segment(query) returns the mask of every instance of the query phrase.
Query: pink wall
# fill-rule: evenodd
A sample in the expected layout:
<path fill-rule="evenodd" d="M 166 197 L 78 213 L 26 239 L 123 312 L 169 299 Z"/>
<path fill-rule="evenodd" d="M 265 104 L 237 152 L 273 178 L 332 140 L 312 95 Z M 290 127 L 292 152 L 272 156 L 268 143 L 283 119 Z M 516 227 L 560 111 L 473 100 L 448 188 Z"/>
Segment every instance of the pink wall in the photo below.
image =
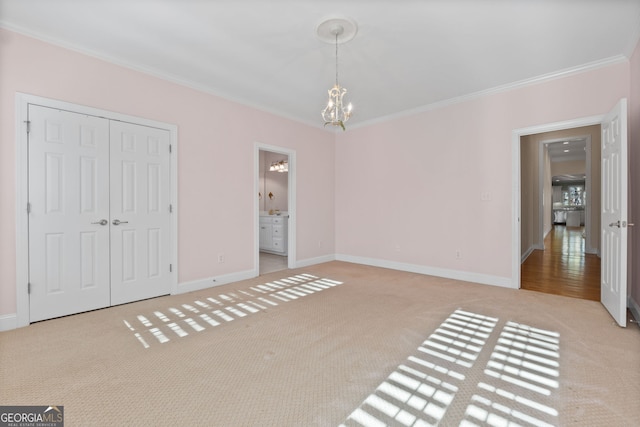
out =
<path fill-rule="evenodd" d="M 512 133 L 514 129 L 606 113 L 621 97 L 631 97 L 632 127 L 631 134 L 632 170 L 640 168 L 639 142 L 640 130 L 640 55 L 637 49 L 630 65 L 623 63 L 564 78 L 477 98 L 449 106 L 337 134 L 307 126 L 20 35 L 0 29 L 0 289 L 0 316 L 15 313 L 15 91 L 23 92 L 170 123 L 178 125 L 179 151 L 179 248 L 180 282 L 249 270 L 253 267 L 254 141 L 297 150 L 297 260 L 304 260 L 336 253 L 499 277 L 511 277 Z M 215 263 L 218 253 L 225 253 L 226 264 Z M 491 201 L 481 201 L 481 193 L 489 193 Z M 638 197 L 634 198 L 634 210 L 640 212 Z M 640 290 L 634 285 L 636 301 L 640 300 Z M 456 250 L 461 252 L 461 259 L 455 259 Z M 633 275 L 639 278 L 637 263 Z M 635 253 L 640 253 L 636 238 Z"/>
<path fill-rule="evenodd" d="M 621 97 L 629 97 L 629 64 L 622 63 L 615 65 L 547 82 L 480 97 L 445 107 L 338 134 L 336 149 L 336 252 L 343 255 L 377 259 L 487 275 L 500 278 L 511 278 L 512 144 L 512 131 L 516 129 L 603 114 L 609 111 Z M 490 193 L 490 201 L 481 201 L 481 193 Z M 462 256 L 456 259 L 458 249 Z"/>
<path fill-rule="evenodd" d="M 254 142 L 297 150 L 297 260 L 304 260 L 334 253 L 334 138 L 333 134 L 222 99 L 8 31 L 0 30 L 0 229 L 0 316 L 16 312 L 15 229 L 15 92 L 21 92 L 170 123 L 178 125 L 179 239 L 179 283 L 253 269 L 254 241 L 253 219 L 254 199 Z M 225 253 L 225 264 L 219 264 L 215 261 L 219 253 Z M 321 249 L 317 244 L 318 239 L 324 241 Z"/>
<path fill-rule="evenodd" d="M 629 148 L 630 166 L 630 203 L 631 213 L 629 217 L 630 222 L 635 223 L 635 228 L 631 228 L 629 236 L 631 258 L 630 259 L 631 297 L 637 307 L 640 307 L 640 263 L 639 259 L 640 255 L 640 43 L 638 43 L 632 56 L 630 62 L 630 98 L 629 102 L 630 122 Z"/>

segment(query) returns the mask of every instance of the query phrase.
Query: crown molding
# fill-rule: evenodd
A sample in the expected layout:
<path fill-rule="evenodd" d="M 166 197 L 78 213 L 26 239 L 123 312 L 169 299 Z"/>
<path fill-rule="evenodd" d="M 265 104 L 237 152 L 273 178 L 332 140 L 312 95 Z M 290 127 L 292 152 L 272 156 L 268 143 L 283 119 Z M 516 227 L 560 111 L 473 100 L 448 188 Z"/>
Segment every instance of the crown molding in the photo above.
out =
<path fill-rule="evenodd" d="M 616 56 L 585 64 L 530 78 L 461 96 L 443 100 L 434 103 L 378 118 L 355 124 L 350 127 L 353 129 L 360 128 L 393 120 L 426 112 L 469 101 L 487 96 L 522 88 L 547 82 L 571 76 L 630 61 L 625 55 L 616 55 Z"/>
<path fill-rule="evenodd" d="M 549 73 L 461 96 L 447 99 L 373 119 L 350 124 L 349 129 L 354 130 L 434 110 L 488 96 L 567 77 L 622 63 L 629 62 L 629 58 L 635 49 L 637 43 L 640 39 L 640 24 L 623 54 Z M 145 74 L 207 94 L 311 127 L 318 129 L 324 129 L 318 123 L 292 116 L 277 109 L 269 108 L 215 89 L 176 76 L 156 69 L 141 66 L 131 61 L 127 61 L 89 49 L 82 48 L 25 28 L 8 23 L 0 19 L 0 27 L 13 32 L 29 37 L 115 65 Z"/>

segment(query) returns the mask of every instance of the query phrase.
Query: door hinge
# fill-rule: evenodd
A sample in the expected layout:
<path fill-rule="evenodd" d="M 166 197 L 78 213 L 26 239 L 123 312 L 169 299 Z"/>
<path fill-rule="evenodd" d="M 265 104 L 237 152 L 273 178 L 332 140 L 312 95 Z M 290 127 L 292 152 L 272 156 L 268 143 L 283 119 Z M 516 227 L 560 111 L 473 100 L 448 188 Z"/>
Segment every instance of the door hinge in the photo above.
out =
<path fill-rule="evenodd" d="M 31 284 L 29 281 L 27 288 L 28 294 L 32 293 L 31 292 Z"/>
<path fill-rule="evenodd" d="M 26 129 L 26 132 L 29 133 L 30 133 L 30 124 L 31 122 L 27 120 L 25 121 L 24 121 Z"/>
<path fill-rule="evenodd" d="M 169 144 L 169 152 L 172 153 L 172 144 Z"/>
<path fill-rule="evenodd" d="M 169 213 L 172 213 L 173 212 L 173 208 L 171 203 L 169 206 Z"/>
<path fill-rule="evenodd" d="M 169 267 L 169 272 L 172 272 L 172 264 L 170 264 Z"/>
<path fill-rule="evenodd" d="M 31 210 L 31 205 L 29 201 L 27 204 L 27 214 L 30 214 Z"/>

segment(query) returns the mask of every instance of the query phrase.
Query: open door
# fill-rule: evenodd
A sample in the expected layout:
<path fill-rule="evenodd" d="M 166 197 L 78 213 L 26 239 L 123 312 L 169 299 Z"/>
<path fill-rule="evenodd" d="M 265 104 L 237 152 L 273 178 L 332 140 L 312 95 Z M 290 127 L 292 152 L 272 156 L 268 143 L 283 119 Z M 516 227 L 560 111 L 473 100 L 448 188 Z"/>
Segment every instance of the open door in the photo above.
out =
<path fill-rule="evenodd" d="M 601 240 L 602 250 L 601 287 L 601 302 L 620 326 L 626 327 L 627 291 L 627 250 L 628 220 L 627 201 L 628 193 L 627 126 L 627 99 L 622 99 L 605 118 L 602 124 L 602 190 Z"/>

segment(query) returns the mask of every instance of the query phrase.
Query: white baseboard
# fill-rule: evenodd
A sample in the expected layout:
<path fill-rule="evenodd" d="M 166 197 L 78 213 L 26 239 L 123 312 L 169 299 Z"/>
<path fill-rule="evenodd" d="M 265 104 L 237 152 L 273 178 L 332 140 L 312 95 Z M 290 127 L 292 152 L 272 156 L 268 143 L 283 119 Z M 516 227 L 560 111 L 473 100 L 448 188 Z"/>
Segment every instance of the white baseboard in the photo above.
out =
<path fill-rule="evenodd" d="M 640 326 L 640 305 L 629 296 L 628 301 L 628 306 L 631 312 L 631 313 L 639 326 Z"/>
<path fill-rule="evenodd" d="M 521 256 L 521 264 L 525 262 L 528 257 L 535 249 L 532 245 L 531 247 L 529 247 L 527 251 Z"/>
<path fill-rule="evenodd" d="M 12 330 L 17 328 L 17 315 L 15 314 L 6 314 L 8 315 L 4 315 L 0 316 L 0 332 L 5 331 Z"/>
<path fill-rule="evenodd" d="M 513 288 L 511 277 L 503 277 L 453 270 L 437 268 L 427 266 L 396 262 L 392 261 L 340 254 L 336 254 L 336 260 L 385 268 L 421 274 L 447 278 L 464 281 L 508 288 Z"/>
<path fill-rule="evenodd" d="M 533 252 L 533 248 L 529 248 L 520 258 L 520 264 L 524 264 L 524 263 L 529 257 Z"/>
<path fill-rule="evenodd" d="M 521 259 L 521 263 L 524 263 L 530 254 L 535 250 L 544 250 L 544 246 L 540 245 L 533 245 L 522 255 Z M 590 254 L 594 254 L 598 255 L 599 258 L 600 256 L 598 249 L 594 248 L 587 248 L 589 249 L 585 249 L 585 253 Z"/>
<path fill-rule="evenodd" d="M 250 279 L 256 277 L 255 270 L 248 270 L 246 271 L 232 273 L 220 276 L 211 277 L 188 282 L 180 283 L 178 285 L 176 294 L 180 294 L 214 287 L 223 285 L 238 281 Z"/>
<path fill-rule="evenodd" d="M 335 255 L 331 254 L 332 255 L 327 255 L 319 257 L 305 259 L 303 260 L 297 260 L 296 263 L 296 268 L 300 268 L 307 267 L 313 265 L 329 262 L 337 260 L 336 259 Z"/>
<path fill-rule="evenodd" d="M 535 245 L 530 246 L 521 257 L 521 263 L 524 263 L 530 254 L 535 250 L 540 250 L 544 251 L 545 250 L 544 245 L 537 244 L 533 244 Z"/>
<path fill-rule="evenodd" d="M 220 276 L 206 278 L 178 284 L 176 294 L 180 294 L 214 287 L 224 285 L 235 282 L 250 279 L 257 276 L 255 270 L 247 270 Z M 296 263 L 295 268 L 301 268 L 317 264 L 333 261 L 337 258 L 332 254 L 324 256 L 302 260 L 297 260 Z"/>

